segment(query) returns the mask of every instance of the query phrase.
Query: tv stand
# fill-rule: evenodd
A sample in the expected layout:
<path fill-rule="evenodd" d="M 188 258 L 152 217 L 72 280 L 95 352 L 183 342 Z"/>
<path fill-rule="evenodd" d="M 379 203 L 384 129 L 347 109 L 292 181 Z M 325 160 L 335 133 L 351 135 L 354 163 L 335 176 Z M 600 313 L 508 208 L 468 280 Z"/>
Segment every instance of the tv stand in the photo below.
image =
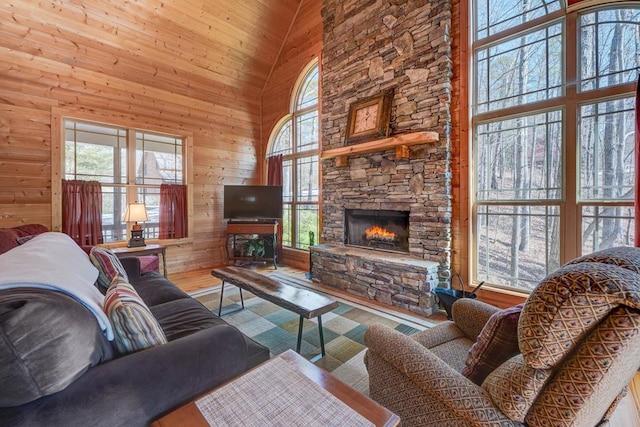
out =
<path fill-rule="evenodd" d="M 277 224 L 278 220 L 259 218 L 255 218 L 257 219 L 229 219 L 227 224 Z"/>
<path fill-rule="evenodd" d="M 258 262 L 262 262 L 271 260 L 275 269 L 277 269 L 277 248 L 278 220 L 256 219 L 242 220 L 231 220 L 227 222 L 226 231 L 226 240 L 225 249 L 227 257 L 227 263 L 242 261 L 251 263 Z M 264 240 L 265 255 L 261 257 L 257 257 L 248 255 L 247 251 L 249 243 L 258 239 Z"/>

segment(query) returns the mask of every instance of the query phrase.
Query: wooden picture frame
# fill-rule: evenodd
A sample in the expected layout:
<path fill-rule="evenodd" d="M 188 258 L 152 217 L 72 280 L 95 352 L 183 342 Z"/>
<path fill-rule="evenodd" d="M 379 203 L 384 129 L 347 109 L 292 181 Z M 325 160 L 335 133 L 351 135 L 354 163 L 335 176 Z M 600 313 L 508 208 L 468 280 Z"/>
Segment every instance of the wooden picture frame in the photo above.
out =
<path fill-rule="evenodd" d="M 368 97 L 350 104 L 349 109 L 345 143 L 347 145 L 355 144 L 384 137 L 388 138 L 391 112 L 391 107 L 393 100 L 393 89 L 388 90 L 373 96 Z"/>

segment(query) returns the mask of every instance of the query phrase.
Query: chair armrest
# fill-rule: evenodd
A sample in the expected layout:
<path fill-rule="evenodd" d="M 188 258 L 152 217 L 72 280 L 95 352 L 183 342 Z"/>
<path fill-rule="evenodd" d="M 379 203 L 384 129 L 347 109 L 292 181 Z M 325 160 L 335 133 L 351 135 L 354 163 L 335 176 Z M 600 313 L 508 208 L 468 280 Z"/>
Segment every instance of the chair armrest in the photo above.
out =
<path fill-rule="evenodd" d="M 412 339 L 420 344 L 424 347 L 430 349 L 448 342 L 465 337 L 465 335 L 461 329 L 452 321 L 444 321 L 434 326 L 411 335 L 411 339 Z"/>
<path fill-rule="evenodd" d="M 496 425 L 512 425 L 510 420 L 494 406 L 487 392 L 462 375 L 437 356 L 414 340 L 386 326 L 380 324 L 376 324 L 369 327 L 365 334 L 365 343 L 373 357 L 367 354 L 368 362 L 367 368 L 371 371 L 376 369 L 371 364 L 378 363 L 375 359 L 382 359 L 389 365 L 404 375 L 406 379 L 421 389 L 424 395 L 419 397 L 429 401 L 442 411 L 449 413 L 449 420 L 459 420 L 460 425 L 479 425 L 489 420 Z M 391 382 L 380 386 L 392 388 L 403 386 Z M 374 377 L 370 374 L 370 381 Z"/>
<path fill-rule="evenodd" d="M 466 337 L 475 342 L 478 336 L 491 315 L 501 310 L 500 308 L 491 305 L 474 299 L 462 298 L 454 303 L 452 309 L 452 314 L 454 322 L 462 331 Z"/>

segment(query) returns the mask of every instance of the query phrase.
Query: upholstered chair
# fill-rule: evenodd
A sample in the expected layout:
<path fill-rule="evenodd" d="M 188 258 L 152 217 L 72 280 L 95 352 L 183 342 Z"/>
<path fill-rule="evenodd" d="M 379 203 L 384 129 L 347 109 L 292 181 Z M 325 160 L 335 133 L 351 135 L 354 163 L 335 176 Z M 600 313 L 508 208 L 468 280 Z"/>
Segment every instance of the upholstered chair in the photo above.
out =
<path fill-rule="evenodd" d="M 574 260 L 551 274 L 540 283 L 522 306 L 501 310 L 473 300 L 460 300 L 453 305 L 453 319 L 409 337 L 382 325 L 373 325 L 366 331 L 365 342 L 368 347 L 365 360 L 369 375 L 371 397 L 400 416 L 403 426 L 593 426 L 605 424 L 635 373 L 640 367 L 640 248 L 611 248 Z"/>

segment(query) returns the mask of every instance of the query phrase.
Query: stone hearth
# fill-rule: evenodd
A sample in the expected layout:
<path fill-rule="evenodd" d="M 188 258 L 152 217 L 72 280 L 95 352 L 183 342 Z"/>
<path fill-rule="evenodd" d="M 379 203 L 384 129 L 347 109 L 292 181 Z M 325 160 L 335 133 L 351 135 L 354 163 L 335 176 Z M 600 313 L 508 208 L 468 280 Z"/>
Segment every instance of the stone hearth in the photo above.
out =
<path fill-rule="evenodd" d="M 419 259 L 403 255 L 342 246 L 319 245 L 312 248 L 313 280 L 319 283 L 328 284 L 353 294 L 371 299 L 383 303 L 404 308 L 428 316 L 433 314 L 433 303 L 430 290 L 438 284 L 438 263 Z"/>

